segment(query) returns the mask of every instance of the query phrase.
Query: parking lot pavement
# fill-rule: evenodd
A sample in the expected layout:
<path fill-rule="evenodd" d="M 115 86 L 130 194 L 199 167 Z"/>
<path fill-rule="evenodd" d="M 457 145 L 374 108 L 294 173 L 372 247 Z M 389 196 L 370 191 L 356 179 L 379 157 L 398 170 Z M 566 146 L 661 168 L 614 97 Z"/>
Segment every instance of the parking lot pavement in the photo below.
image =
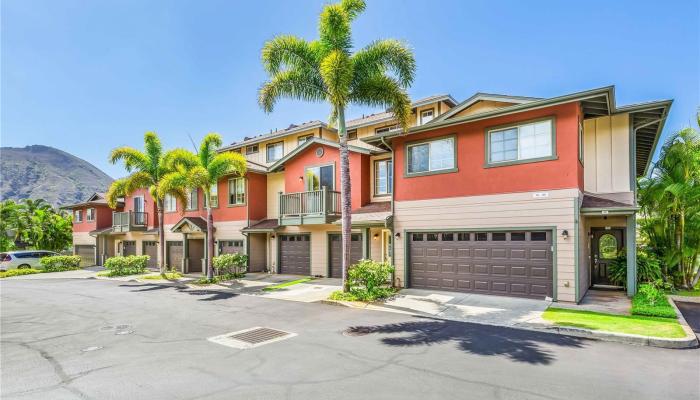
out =
<path fill-rule="evenodd" d="M 82 279 L 0 280 L 0 325 L 2 336 L 0 365 L 1 399 L 337 399 L 551 399 L 700 399 L 697 376 L 700 372 L 699 350 L 672 350 L 599 342 L 552 334 L 423 317 L 239 295 L 228 291 L 146 283 Z M 265 327 L 293 333 L 292 337 L 244 350 L 213 342 L 207 339 L 256 327 Z"/>
<path fill-rule="evenodd" d="M 684 318 L 688 324 L 693 330 L 700 339 L 700 303 L 676 301 L 675 303 L 678 308 L 681 312 Z"/>

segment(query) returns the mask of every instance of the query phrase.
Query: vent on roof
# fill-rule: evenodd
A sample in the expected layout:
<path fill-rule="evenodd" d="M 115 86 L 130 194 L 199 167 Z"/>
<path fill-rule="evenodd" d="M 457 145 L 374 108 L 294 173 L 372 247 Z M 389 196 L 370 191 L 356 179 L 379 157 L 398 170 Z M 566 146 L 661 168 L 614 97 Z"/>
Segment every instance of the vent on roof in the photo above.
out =
<path fill-rule="evenodd" d="M 292 129 L 297 127 L 298 126 L 294 124 L 290 124 L 288 128 L 286 129 Z"/>
<path fill-rule="evenodd" d="M 246 136 L 244 137 L 244 141 L 252 139 L 254 137 L 250 137 Z"/>
<path fill-rule="evenodd" d="M 270 343 L 287 339 L 296 336 L 296 334 L 271 328 L 261 327 L 255 327 L 209 338 L 207 339 L 211 342 L 238 349 L 248 349 L 264 345 Z"/>

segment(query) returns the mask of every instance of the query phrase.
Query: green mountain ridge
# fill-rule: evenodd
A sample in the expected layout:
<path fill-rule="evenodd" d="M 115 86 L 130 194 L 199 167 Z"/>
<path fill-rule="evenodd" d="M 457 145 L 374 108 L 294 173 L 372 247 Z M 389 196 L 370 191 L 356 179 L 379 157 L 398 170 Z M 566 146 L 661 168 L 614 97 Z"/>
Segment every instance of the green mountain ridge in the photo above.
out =
<path fill-rule="evenodd" d="M 52 147 L 40 145 L 33 145 L 22 148 L 8 147 L 0 147 L 0 200 L 19 200 L 29 198 L 35 199 L 42 198 L 53 205 L 60 206 L 82 201 L 95 192 L 104 192 L 109 186 L 113 179 L 95 166 L 86 161 L 61 150 Z"/>

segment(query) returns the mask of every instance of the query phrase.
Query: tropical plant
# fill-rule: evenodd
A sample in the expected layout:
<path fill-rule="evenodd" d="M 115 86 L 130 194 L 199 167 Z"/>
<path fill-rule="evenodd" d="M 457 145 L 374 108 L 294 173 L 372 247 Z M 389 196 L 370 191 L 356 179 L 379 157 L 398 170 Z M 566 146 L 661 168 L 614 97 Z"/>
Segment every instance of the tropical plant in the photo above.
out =
<path fill-rule="evenodd" d="M 230 152 L 216 152 L 222 146 L 222 139 L 220 135 L 215 133 L 208 133 L 201 142 L 197 155 L 183 149 L 177 149 L 172 152 L 172 156 L 168 158 L 168 168 L 170 172 L 165 175 L 159 185 L 159 191 L 165 193 L 173 192 L 177 193 L 183 188 L 200 188 L 204 194 L 204 200 L 207 213 L 207 278 L 212 279 L 214 275 L 212 256 L 214 252 L 213 220 L 211 194 L 211 187 L 218 184 L 219 179 L 227 175 L 245 176 L 246 170 L 246 160 L 240 153 Z"/>
<path fill-rule="evenodd" d="M 660 262 L 655 255 L 642 249 L 637 249 L 637 282 L 644 283 L 653 282 L 662 278 Z M 626 250 L 623 248 L 615 259 L 610 263 L 608 273 L 610 281 L 614 284 L 627 287 L 627 265 Z"/>
<path fill-rule="evenodd" d="M 248 256 L 240 253 L 233 253 L 231 254 L 222 254 L 213 258 L 212 260 L 214 268 L 216 269 L 217 275 L 228 275 L 239 276 L 244 275 L 248 261 Z"/>
<path fill-rule="evenodd" d="M 74 256 L 53 256 L 45 257 L 40 260 L 44 272 L 56 272 L 73 270 L 80 269 L 81 257 L 76 255 Z"/>
<path fill-rule="evenodd" d="M 6 251 L 19 247 L 24 248 L 26 247 L 45 250 L 58 251 L 65 250 L 72 242 L 72 217 L 68 214 L 55 209 L 43 200 L 26 199 L 16 203 L 10 199 L 0 203 L 0 251 Z"/>
<path fill-rule="evenodd" d="M 172 187 L 167 191 L 162 191 L 159 187 L 160 182 L 169 171 L 166 167 L 171 164 L 167 160 L 179 150 L 164 152 L 160 140 L 155 132 L 147 132 L 144 136 L 144 152 L 128 146 L 113 149 L 108 160 L 113 164 L 123 160 L 126 171 L 130 173 L 127 177 L 115 180 L 110 187 L 106 195 L 106 200 L 111 208 L 115 209 L 118 199 L 130 195 L 139 189 L 147 188 L 156 203 L 158 218 L 159 259 L 160 272 L 164 273 L 166 269 L 165 262 L 164 227 L 163 201 L 166 194 L 172 194 L 181 199 L 185 199 L 185 187 L 178 188 Z"/>
<path fill-rule="evenodd" d="M 365 8 L 365 0 L 343 0 L 339 3 L 325 5 L 320 15 L 319 26 L 319 38 L 310 42 L 292 35 L 281 35 L 267 42 L 262 49 L 262 63 L 270 78 L 259 90 L 258 102 L 266 112 L 272 112 L 278 100 L 285 98 L 328 103 L 331 109 L 331 125 L 337 125 L 340 143 L 342 250 L 342 271 L 344 291 L 348 291 L 348 261 L 350 257 L 351 219 L 351 192 L 345 112 L 350 104 L 387 107 L 393 113 L 398 123 L 403 129 L 407 129 L 411 112 L 410 99 L 406 91 L 413 81 L 415 70 L 415 60 L 411 50 L 404 44 L 396 40 L 378 40 L 353 53 L 351 31 L 351 23 Z"/>
<path fill-rule="evenodd" d="M 108 271 L 107 276 L 123 276 L 141 274 L 146 272 L 147 263 L 150 257 L 147 255 L 136 256 L 138 255 L 132 255 L 128 256 L 116 256 L 108 258 L 103 265 Z"/>
<path fill-rule="evenodd" d="M 689 127 L 672 135 L 662 147 L 660 157 L 652 170 L 650 177 L 639 179 L 639 199 L 642 217 L 640 222 L 641 232 L 650 247 L 662 260 L 665 279 L 677 280 L 681 287 L 690 288 L 695 287 L 700 277 L 700 132 Z"/>

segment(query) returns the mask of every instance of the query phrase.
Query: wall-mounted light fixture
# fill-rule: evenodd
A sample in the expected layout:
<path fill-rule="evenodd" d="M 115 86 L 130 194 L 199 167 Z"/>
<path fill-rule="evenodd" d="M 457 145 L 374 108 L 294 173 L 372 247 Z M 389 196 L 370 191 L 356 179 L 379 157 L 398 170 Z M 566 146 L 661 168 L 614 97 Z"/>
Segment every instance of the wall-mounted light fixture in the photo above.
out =
<path fill-rule="evenodd" d="M 376 233 L 373 235 L 373 239 L 376 240 L 378 239 L 379 235 L 380 234 Z"/>
<path fill-rule="evenodd" d="M 299 182 L 303 182 L 303 176 L 299 176 Z"/>
<path fill-rule="evenodd" d="M 564 239 L 568 239 L 569 235 L 568 230 L 563 230 L 562 232 L 562 236 Z"/>
<path fill-rule="evenodd" d="M 401 237 L 400 232 L 396 232 L 395 234 L 395 238 L 399 239 Z"/>
<path fill-rule="evenodd" d="M 271 235 L 270 237 L 271 239 L 275 239 L 275 235 Z"/>

